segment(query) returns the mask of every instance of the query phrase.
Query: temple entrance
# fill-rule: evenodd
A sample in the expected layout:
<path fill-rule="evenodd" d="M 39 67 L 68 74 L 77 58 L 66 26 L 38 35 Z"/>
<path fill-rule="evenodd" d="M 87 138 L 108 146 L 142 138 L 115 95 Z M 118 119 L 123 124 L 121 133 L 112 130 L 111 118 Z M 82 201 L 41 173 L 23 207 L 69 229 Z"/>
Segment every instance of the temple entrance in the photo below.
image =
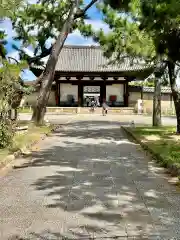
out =
<path fill-rule="evenodd" d="M 101 87 L 99 86 L 83 86 L 83 106 L 86 107 L 90 107 L 91 105 L 91 103 L 93 100 L 99 103 L 98 105 L 100 106 L 100 102 L 101 96 L 100 97 L 101 93 L 100 95 L 101 91 Z"/>

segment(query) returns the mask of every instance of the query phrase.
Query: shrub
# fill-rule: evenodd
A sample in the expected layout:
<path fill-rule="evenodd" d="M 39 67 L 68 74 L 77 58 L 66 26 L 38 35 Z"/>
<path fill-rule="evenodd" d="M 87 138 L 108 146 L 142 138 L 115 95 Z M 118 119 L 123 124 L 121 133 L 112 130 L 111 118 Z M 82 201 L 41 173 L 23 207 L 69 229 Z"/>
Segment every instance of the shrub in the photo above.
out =
<path fill-rule="evenodd" d="M 3 118 L 3 121 L 1 118 L 0 123 L 0 148 L 4 148 L 8 146 L 12 145 L 12 141 L 14 134 L 13 128 L 11 122 L 11 121 L 6 120 L 6 122 Z"/>
<path fill-rule="evenodd" d="M 17 89 L 16 91 L 15 85 L 19 80 L 19 73 L 15 74 L 15 67 L 11 68 L 11 65 L 6 62 L 3 61 L 3 66 L 1 66 L 0 71 L 0 148 L 3 148 L 8 146 L 12 144 L 14 133 L 13 126 L 13 122 L 11 121 L 10 114 L 12 107 L 16 95 Z"/>

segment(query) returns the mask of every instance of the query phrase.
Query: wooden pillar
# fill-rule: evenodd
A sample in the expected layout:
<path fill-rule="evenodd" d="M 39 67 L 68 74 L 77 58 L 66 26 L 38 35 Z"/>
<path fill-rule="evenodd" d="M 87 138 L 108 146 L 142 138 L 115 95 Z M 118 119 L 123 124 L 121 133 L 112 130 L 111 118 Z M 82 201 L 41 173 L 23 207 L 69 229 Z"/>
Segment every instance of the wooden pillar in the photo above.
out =
<path fill-rule="evenodd" d="M 124 84 L 124 107 L 128 107 L 129 103 L 129 91 L 128 82 L 128 78 L 126 78 L 126 82 Z"/>
<path fill-rule="evenodd" d="M 60 86 L 61 86 L 60 82 L 58 82 L 58 106 L 60 106 Z"/>
<path fill-rule="evenodd" d="M 82 81 L 83 77 L 77 77 L 78 81 L 78 107 L 82 107 L 83 105 L 83 88 Z"/>
<path fill-rule="evenodd" d="M 101 101 L 103 102 L 103 100 L 109 101 L 108 100 L 107 98 L 106 100 L 106 81 L 108 78 L 109 77 L 105 77 L 103 76 L 102 78 L 103 82 L 101 88 L 102 86 L 101 94 L 102 94 L 101 98 L 102 97 Z"/>
<path fill-rule="evenodd" d="M 55 94 L 56 102 L 56 106 L 60 106 L 60 84 L 57 80 L 56 82 L 56 87 Z"/>
<path fill-rule="evenodd" d="M 141 88 L 141 100 L 143 100 L 143 86 L 139 87 Z"/>

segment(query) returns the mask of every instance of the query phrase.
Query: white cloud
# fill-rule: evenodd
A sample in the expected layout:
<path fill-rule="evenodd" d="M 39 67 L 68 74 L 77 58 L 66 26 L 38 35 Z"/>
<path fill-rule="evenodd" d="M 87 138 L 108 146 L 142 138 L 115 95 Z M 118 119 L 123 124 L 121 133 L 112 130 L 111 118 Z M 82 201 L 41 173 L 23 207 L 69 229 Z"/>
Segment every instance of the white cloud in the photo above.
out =
<path fill-rule="evenodd" d="M 76 29 L 73 33 L 69 34 L 69 35 L 66 41 L 66 44 L 71 45 L 97 45 L 99 44 L 95 43 L 91 37 L 89 38 L 83 37 L 78 29 Z M 90 19 L 86 20 L 85 21 L 86 24 L 91 24 L 94 31 L 97 31 L 101 29 L 106 33 L 108 33 L 110 30 L 107 24 L 100 20 L 88 20 Z"/>
<path fill-rule="evenodd" d="M 47 39 L 45 44 L 47 48 L 50 48 L 51 46 L 55 41 L 55 39 L 51 38 L 49 38 Z"/>
<path fill-rule="evenodd" d="M 10 63 L 16 63 L 16 60 L 19 61 L 20 57 L 19 59 L 19 55 L 18 51 L 14 51 L 9 53 L 6 55 L 6 58 L 10 57 L 9 60 Z M 13 59 L 11 59 L 12 57 Z M 15 60 L 13 60 L 14 58 Z"/>
<path fill-rule="evenodd" d="M 8 38 L 12 38 L 12 37 L 16 36 L 16 34 L 14 30 L 12 28 L 12 24 L 10 20 L 11 19 L 6 18 L 6 19 L 0 22 L 0 30 L 4 31 Z"/>
<path fill-rule="evenodd" d="M 82 45 L 84 46 L 99 45 L 98 43 L 94 42 L 92 38 L 90 37 L 83 37 L 78 29 L 76 29 L 73 33 L 69 34 L 67 39 L 65 43 L 67 45 Z M 109 29 L 108 25 L 103 22 L 104 21 L 98 20 L 91 20 L 87 19 L 89 20 L 85 20 L 86 24 L 91 24 L 94 30 L 96 31 L 102 29 L 106 33 L 108 33 Z M 46 40 L 46 47 L 48 47 L 49 48 L 54 41 L 53 37 Z M 26 48 L 22 49 L 30 56 L 32 57 L 34 56 L 33 51 L 30 50 Z M 47 62 L 47 60 L 49 56 L 48 56 L 44 58 L 43 57 L 42 61 Z"/>
<path fill-rule="evenodd" d="M 21 49 L 29 56 L 32 57 L 34 57 L 34 55 L 33 51 L 32 51 L 29 49 L 24 47 L 24 48 Z"/>
<path fill-rule="evenodd" d="M 106 33 L 108 33 L 110 30 L 108 25 L 101 20 L 98 20 L 89 19 L 85 20 L 86 25 L 87 24 L 91 24 L 94 30 L 97 31 L 101 29 Z"/>
<path fill-rule="evenodd" d="M 83 37 L 78 29 L 75 29 L 73 33 L 69 34 L 65 44 L 70 45 L 99 45 L 93 41 L 92 38 L 89 38 Z M 101 29 L 106 33 L 110 32 L 108 31 L 110 30 L 108 25 L 102 21 L 100 20 L 88 20 L 90 19 L 86 20 L 85 21 L 86 24 L 91 24 L 93 29 L 96 31 L 100 30 Z M 52 46 L 51 45 L 54 41 L 54 39 L 50 38 L 46 41 L 46 46 L 48 47 Z"/>

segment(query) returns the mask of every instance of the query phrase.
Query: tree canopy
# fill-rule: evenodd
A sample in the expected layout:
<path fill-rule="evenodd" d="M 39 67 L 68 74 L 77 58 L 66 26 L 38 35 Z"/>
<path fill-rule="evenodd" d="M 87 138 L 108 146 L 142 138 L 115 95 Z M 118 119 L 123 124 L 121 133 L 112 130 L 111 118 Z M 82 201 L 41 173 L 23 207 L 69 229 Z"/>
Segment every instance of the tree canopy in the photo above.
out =
<path fill-rule="evenodd" d="M 5 1 L 1 1 L 0 15 L 0 19 L 4 19 L 6 17 L 11 17 L 16 10 L 17 12 L 17 10 L 20 6 L 22 2 L 22 0 L 7 0 Z"/>
<path fill-rule="evenodd" d="M 103 0 L 105 1 L 92 0 L 87 5 L 82 1 L 77 1 L 73 0 L 69 1 L 39 0 L 36 4 L 24 3 L 21 8 L 12 18 L 14 27 L 17 33 L 18 39 L 23 41 L 23 47 L 32 44 L 34 48 L 35 57 L 26 59 L 30 63 L 39 61 L 43 57 L 50 55 L 48 62 L 41 77 L 42 88 L 40 92 L 41 100 L 38 98 L 37 108 L 42 110 L 47 102 L 47 98 L 52 82 L 55 67 L 57 60 L 68 34 L 77 28 L 82 32 L 84 36 L 93 36 L 94 40 L 99 42 L 104 49 L 105 55 L 115 61 L 121 61 L 125 58 L 131 56 L 132 61 L 137 60 L 141 65 L 145 62 L 149 64 L 168 61 L 176 65 L 179 60 L 180 53 L 179 34 L 179 16 L 180 4 L 178 0 L 113 0 Z M 98 7 L 104 16 L 104 20 L 109 26 L 111 30 L 109 34 L 105 35 L 103 31 L 94 32 L 90 25 L 86 25 L 84 20 L 87 18 L 86 12 L 92 5 L 98 2 Z M 23 58 L 28 56 L 21 51 Z M 47 45 L 49 40 L 51 40 L 51 44 Z"/>
<path fill-rule="evenodd" d="M 49 0 L 47 1 L 43 0 L 39 0 L 37 3 L 33 4 L 27 2 L 22 5 L 20 10 L 11 18 L 13 23 L 13 27 L 16 31 L 17 35 L 16 39 L 21 40 L 24 47 L 26 47 L 31 44 L 34 49 L 34 57 L 30 57 L 25 53 L 21 50 L 21 58 L 28 60 L 29 63 L 35 62 L 36 63 L 41 64 L 40 59 L 49 55 L 56 40 L 58 35 L 61 31 L 67 17 L 67 14 L 73 1 L 59 1 Z M 85 24 L 84 20 L 88 18 L 87 13 L 88 9 L 92 7 L 92 6 L 100 1 L 96 0 L 91 0 L 88 5 L 82 0 L 80 0 L 78 4 L 78 10 L 75 16 L 73 23 L 71 27 L 71 32 L 76 29 L 78 29 L 84 33 L 84 36 L 88 36 L 92 34 L 93 30 L 91 25 Z M 116 7 L 117 3 L 121 5 L 121 11 L 127 11 L 130 0 L 125 1 L 123 0 L 104 0 L 105 5 L 108 6 Z"/>
<path fill-rule="evenodd" d="M 58 36 L 62 29 L 67 17 L 68 12 L 71 6 L 71 1 L 59 1 L 49 0 L 47 1 L 43 0 L 39 0 L 36 4 L 24 3 L 20 10 L 16 13 L 12 19 L 14 28 L 17 34 L 16 40 L 22 40 L 22 45 L 26 47 L 29 45 L 32 45 L 34 49 L 34 57 L 30 58 L 21 50 L 21 58 L 26 58 L 29 63 L 35 62 L 40 64 L 39 60 L 44 57 L 48 56 L 50 53 L 53 45 L 57 39 Z M 79 3 L 78 11 L 77 12 L 70 31 L 71 33 L 75 29 L 79 28 L 83 26 L 88 31 L 91 25 L 85 25 L 84 21 L 87 17 L 84 8 L 86 7 L 82 0 Z M 92 3 L 97 1 L 93 0 Z"/>
<path fill-rule="evenodd" d="M 164 73 L 166 65 L 168 68 L 168 74 L 177 116 L 177 132 L 180 133 L 180 94 L 178 90 L 176 82 L 177 72 L 177 65 L 179 68 L 180 56 L 180 2 L 177 0 L 133 0 L 129 2 L 127 11 L 123 15 L 116 4 L 113 9 L 107 5 L 101 4 L 99 7 L 105 16 L 104 21 L 109 25 L 111 30 L 106 36 L 102 30 L 93 34 L 95 40 L 98 41 L 103 48 L 107 57 L 113 57 L 115 61 L 122 61 L 127 56 L 131 56 L 132 60 L 136 59 L 138 58 L 141 63 L 141 59 L 147 62 L 157 64 L 158 68 L 155 69 L 155 74 L 160 76 Z"/>

